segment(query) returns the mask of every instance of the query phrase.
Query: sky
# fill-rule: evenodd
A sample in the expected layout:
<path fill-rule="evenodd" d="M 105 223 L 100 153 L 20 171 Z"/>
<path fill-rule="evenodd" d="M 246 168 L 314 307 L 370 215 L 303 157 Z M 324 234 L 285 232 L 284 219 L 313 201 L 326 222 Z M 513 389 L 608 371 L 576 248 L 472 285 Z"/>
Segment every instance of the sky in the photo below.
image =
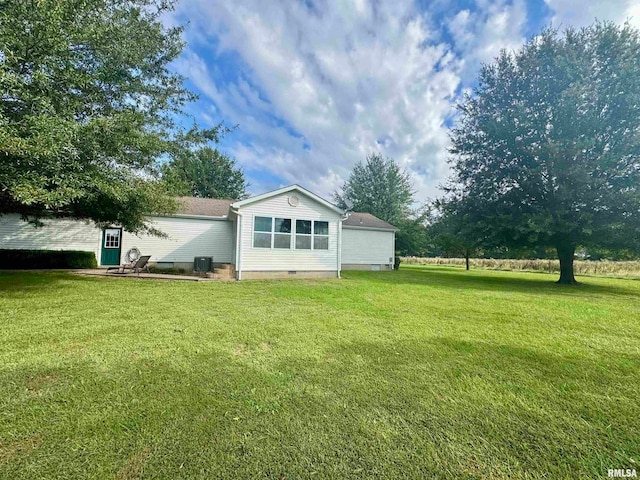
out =
<path fill-rule="evenodd" d="M 218 148 L 236 159 L 251 184 L 249 191 L 255 195 L 295 182 L 328 199 L 342 186 L 354 165 L 373 151 L 394 159 L 411 173 L 417 204 L 436 197 L 448 174 L 448 128 L 456 123 L 456 105 L 475 82 L 481 64 L 492 61 L 501 49 L 515 50 L 544 27 L 586 26 L 595 20 L 628 21 L 640 28 L 640 3 L 636 0 L 323 0 L 180 0 L 175 10 L 165 18 L 166 25 L 183 25 L 187 47 L 171 68 L 186 78 L 186 86 L 200 97 L 187 110 L 203 128 L 221 123 L 238 127 L 224 138 Z"/>

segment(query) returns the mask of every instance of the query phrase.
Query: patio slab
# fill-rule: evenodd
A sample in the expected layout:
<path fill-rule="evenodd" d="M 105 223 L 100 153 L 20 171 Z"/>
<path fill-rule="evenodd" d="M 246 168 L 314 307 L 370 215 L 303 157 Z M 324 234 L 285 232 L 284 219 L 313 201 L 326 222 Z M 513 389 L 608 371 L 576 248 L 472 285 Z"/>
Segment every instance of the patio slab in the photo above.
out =
<path fill-rule="evenodd" d="M 162 274 L 152 273 L 139 273 L 141 274 L 132 273 L 120 274 L 122 273 L 109 272 L 105 269 L 83 269 L 72 272 L 81 275 L 107 277 L 113 278 L 146 279 L 178 281 L 213 282 L 218 281 L 236 281 L 233 279 L 219 279 L 207 278 L 185 275 Z"/>

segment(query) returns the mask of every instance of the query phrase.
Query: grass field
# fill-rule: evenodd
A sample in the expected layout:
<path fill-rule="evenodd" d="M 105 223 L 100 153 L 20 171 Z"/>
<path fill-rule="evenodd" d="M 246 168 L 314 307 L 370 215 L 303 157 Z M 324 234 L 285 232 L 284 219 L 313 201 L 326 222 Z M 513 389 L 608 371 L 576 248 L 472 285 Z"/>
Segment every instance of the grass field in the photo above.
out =
<path fill-rule="evenodd" d="M 471 268 L 478 268 L 517 271 L 530 271 L 560 274 L 560 269 L 559 259 L 502 259 L 480 258 L 470 258 L 470 264 Z M 576 275 L 605 276 L 634 279 L 640 279 L 640 261 L 610 261 L 574 260 L 574 270 Z M 455 266 L 464 267 L 466 262 L 465 258 L 427 257 L 402 257 L 402 263 L 409 265 L 422 265 Z"/>
<path fill-rule="evenodd" d="M 577 288 L 554 285 L 555 275 L 410 266 L 398 272 L 345 272 L 343 280 L 218 283 L 189 283 L 79 277 L 61 273 L 1 273 L 0 282 L 0 478 L 571 478 L 605 478 L 609 468 L 638 468 L 640 463 L 640 281 L 588 277 Z"/>

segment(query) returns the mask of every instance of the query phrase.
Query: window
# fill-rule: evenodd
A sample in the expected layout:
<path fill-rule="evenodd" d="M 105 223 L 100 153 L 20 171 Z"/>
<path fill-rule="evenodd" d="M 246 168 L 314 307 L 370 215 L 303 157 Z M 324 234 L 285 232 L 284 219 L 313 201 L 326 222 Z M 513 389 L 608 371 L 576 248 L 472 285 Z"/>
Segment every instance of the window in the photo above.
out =
<path fill-rule="evenodd" d="M 274 241 L 274 248 L 291 249 L 291 219 L 275 218 Z"/>
<path fill-rule="evenodd" d="M 264 217 L 255 216 L 254 221 L 253 248 L 272 248 L 291 249 L 291 219 Z"/>
<path fill-rule="evenodd" d="M 254 248 L 271 248 L 272 238 L 272 229 L 273 219 L 270 217 L 260 217 L 256 216 L 254 219 L 254 233 L 253 244 Z"/>
<path fill-rule="evenodd" d="M 314 229 L 313 248 L 316 250 L 328 250 L 329 238 L 329 226 L 328 222 L 324 221 L 314 221 Z"/>
<path fill-rule="evenodd" d="M 254 216 L 253 248 L 264 248 L 310 250 L 328 250 L 329 244 L 329 225 L 328 221 L 295 220 L 295 233 L 293 230 L 293 220 L 288 218 L 281 218 Z"/>
<path fill-rule="evenodd" d="M 105 229 L 104 234 L 104 248 L 120 248 L 120 229 Z"/>
<path fill-rule="evenodd" d="M 296 220 L 296 230 L 295 249 L 311 249 L 312 239 L 312 222 L 309 220 Z"/>

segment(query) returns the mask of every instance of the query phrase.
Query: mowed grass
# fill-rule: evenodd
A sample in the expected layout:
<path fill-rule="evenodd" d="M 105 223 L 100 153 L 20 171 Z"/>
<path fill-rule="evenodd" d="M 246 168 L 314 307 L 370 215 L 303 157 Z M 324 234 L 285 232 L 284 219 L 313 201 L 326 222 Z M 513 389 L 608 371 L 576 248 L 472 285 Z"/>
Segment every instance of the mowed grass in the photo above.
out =
<path fill-rule="evenodd" d="M 343 280 L 194 283 L 89 278 L 60 273 L 2 273 L 0 281 L 0 478 L 604 478 L 609 468 L 637 468 L 640 463 L 640 282 L 589 277 L 579 287 L 559 287 L 550 275 L 415 266 L 396 272 L 345 272 Z"/>

